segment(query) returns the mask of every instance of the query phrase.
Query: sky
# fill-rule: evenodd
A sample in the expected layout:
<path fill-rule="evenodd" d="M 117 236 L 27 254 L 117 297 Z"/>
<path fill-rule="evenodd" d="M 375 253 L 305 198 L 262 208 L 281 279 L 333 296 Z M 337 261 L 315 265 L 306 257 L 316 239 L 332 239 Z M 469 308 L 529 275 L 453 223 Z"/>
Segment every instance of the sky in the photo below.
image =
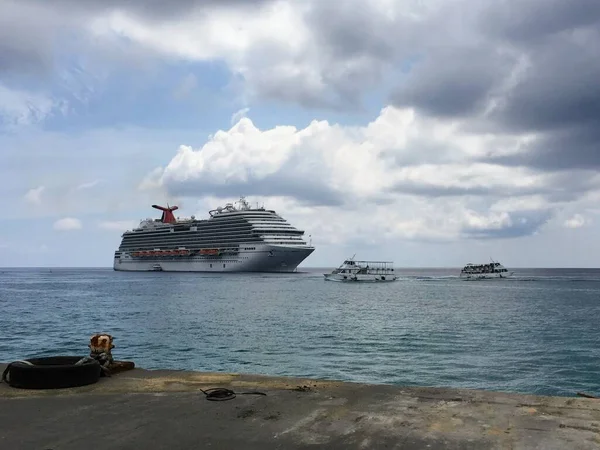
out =
<path fill-rule="evenodd" d="M 346 257 L 393 260 L 398 267 L 456 267 L 493 258 L 510 267 L 599 267 L 600 259 L 600 2 L 594 0 L 156 0 L 0 0 L 0 266 L 110 267 L 123 232 L 148 217 L 161 217 L 151 204 L 178 204 L 180 216 L 206 218 L 209 210 L 244 197 L 275 211 L 311 236 L 315 250 L 303 267 L 335 267 Z"/>

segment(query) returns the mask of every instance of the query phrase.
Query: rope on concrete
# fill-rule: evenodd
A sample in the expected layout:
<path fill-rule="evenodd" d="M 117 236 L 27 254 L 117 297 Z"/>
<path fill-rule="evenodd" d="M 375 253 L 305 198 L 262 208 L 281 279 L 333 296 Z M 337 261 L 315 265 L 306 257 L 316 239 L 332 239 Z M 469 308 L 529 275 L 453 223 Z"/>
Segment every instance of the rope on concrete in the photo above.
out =
<path fill-rule="evenodd" d="M 230 400 L 236 397 L 236 395 L 257 395 L 266 396 L 267 394 L 261 392 L 255 391 L 236 393 L 230 389 L 222 388 L 213 388 L 205 390 L 200 389 L 205 395 L 207 400 L 212 401 L 223 401 Z"/>

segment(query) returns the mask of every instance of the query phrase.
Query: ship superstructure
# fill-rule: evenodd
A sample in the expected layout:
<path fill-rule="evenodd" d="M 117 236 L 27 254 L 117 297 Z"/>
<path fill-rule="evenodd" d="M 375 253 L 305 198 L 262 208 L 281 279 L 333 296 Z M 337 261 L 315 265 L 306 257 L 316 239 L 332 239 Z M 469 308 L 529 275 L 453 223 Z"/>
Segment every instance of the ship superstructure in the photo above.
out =
<path fill-rule="evenodd" d="M 161 219 L 143 219 L 137 228 L 123 233 L 121 243 L 114 255 L 114 269 L 126 271 L 182 271 L 205 272 L 291 272 L 314 251 L 314 247 L 304 239 L 304 231 L 296 228 L 274 211 L 259 207 L 252 207 L 242 196 L 237 207 L 230 203 L 210 211 L 208 219 L 197 219 L 193 216 L 188 219 L 176 218 L 173 213 L 179 207 L 151 205 L 162 212 Z"/>

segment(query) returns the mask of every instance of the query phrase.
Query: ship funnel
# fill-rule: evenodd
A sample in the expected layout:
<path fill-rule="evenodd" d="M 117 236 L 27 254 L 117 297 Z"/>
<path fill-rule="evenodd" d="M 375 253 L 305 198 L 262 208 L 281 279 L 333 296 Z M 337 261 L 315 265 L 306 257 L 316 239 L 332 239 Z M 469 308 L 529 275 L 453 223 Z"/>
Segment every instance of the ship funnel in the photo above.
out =
<path fill-rule="evenodd" d="M 174 214 L 173 216 L 173 211 L 177 210 L 179 206 L 171 206 L 165 207 L 157 205 L 152 205 L 152 207 L 159 210 L 163 212 L 161 218 L 161 222 L 164 223 L 176 223 L 176 220 Z"/>

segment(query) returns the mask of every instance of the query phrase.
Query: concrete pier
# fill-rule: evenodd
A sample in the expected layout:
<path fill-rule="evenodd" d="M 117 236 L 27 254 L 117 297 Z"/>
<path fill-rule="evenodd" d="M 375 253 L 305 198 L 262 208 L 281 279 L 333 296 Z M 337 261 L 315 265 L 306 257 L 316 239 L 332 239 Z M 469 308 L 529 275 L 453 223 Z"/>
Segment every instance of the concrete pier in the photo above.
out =
<path fill-rule="evenodd" d="M 16 389 L 0 383 L 0 448 L 25 450 L 110 449 L 298 449 L 538 449 L 550 450 L 600 449 L 600 399 L 548 397 L 481 391 L 437 388 L 419 388 L 233 374 L 136 369 L 103 379 L 93 385 L 70 389 L 41 391 Z M 250 390 L 264 392 L 267 396 L 239 395 L 231 400 L 219 402 L 208 401 L 200 389 L 224 387 L 239 393 Z"/>

